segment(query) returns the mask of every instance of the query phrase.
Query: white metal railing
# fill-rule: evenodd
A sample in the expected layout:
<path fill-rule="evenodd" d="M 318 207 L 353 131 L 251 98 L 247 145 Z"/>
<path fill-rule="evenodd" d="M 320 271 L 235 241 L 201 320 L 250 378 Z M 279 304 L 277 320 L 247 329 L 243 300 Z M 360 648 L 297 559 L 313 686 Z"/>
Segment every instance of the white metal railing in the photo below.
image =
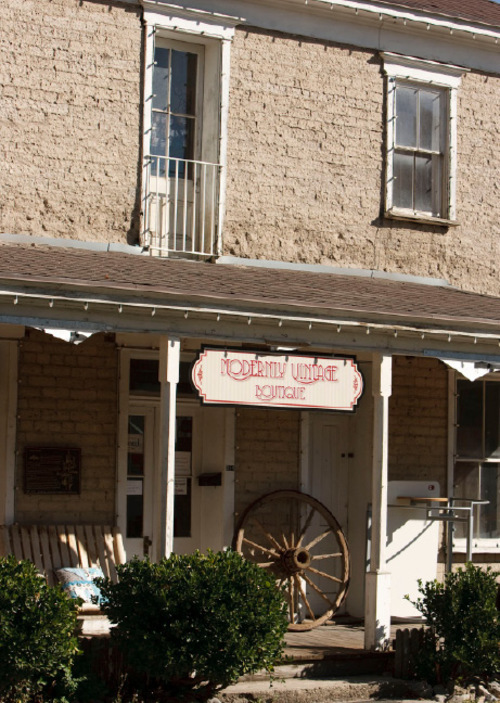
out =
<path fill-rule="evenodd" d="M 206 257 L 217 255 L 219 248 L 219 189 L 220 168 L 219 164 L 179 158 L 148 155 L 145 160 L 144 230 L 143 235 L 144 243 L 148 245 L 152 254 L 163 256 L 175 254 L 186 254 Z"/>

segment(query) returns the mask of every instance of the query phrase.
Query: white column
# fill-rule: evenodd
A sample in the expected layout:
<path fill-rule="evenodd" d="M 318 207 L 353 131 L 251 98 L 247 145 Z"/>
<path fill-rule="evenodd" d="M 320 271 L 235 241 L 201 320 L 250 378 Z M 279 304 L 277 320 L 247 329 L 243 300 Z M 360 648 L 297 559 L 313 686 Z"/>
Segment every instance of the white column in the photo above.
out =
<path fill-rule="evenodd" d="M 169 556 L 173 548 L 174 509 L 175 469 L 176 404 L 177 385 L 179 380 L 180 340 L 175 338 L 161 337 L 160 344 L 159 378 L 161 387 L 160 417 L 159 458 L 160 475 L 159 479 L 160 527 L 158 557 Z"/>
<path fill-rule="evenodd" d="M 366 575 L 365 594 L 365 648 L 373 650 L 383 648 L 390 635 L 390 574 L 386 570 L 387 510 L 388 452 L 388 410 L 389 400 L 392 390 L 392 356 L 383 354 L 373 354 L 373 369 L 372 390 L 374 401 L 372 479 L 372 513 L 371 536 L 370 569 Z"/>

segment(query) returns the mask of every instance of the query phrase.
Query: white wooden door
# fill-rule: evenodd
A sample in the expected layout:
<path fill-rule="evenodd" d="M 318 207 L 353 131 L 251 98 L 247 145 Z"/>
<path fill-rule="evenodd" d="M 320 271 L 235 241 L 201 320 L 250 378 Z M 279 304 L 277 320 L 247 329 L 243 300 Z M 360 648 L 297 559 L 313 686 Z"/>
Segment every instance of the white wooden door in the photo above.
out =
<path fill-rule="evenodd" d="M 180 554 L 192 553 L 196 550 L 221 549 L 229 544 L 228 533 L 233 530 L 227 523 L 234 510 L 233 474 L 226 471 L 226 465 L 233 463 L 227 451 L 227 408 L 203 408 L 197 402 L 182 400 L 177 403 L 176 418 L 176 475 L 174 505 L 174 552 Z M 120 437 L 118 493 L 118 524 L 124 537 L 127 558 L 137 555 L 154 557 L 158 552 L 158 536 L 160 532 L 160 503 L 157 491 L 159 472 L 159 403 L 155 400 L 132 403 L 121 420 Z M 220 474 L 220 485 L 200 487 L 200 474 Z"/>
<path fill-rule="evenodd" d="M 347 469 L 348 459 L 348 442 L 349 418 L 338 414 L 311 414 L 310 420 L 309 483 L 308 492 L 328 508 L 342 528 L 347 538 L 348 519 L 348 473 Z M 308 596 L 314 611 L 318 614 L 325 611 L 325 603 L 316 593 L 309 591 Z M 322 563 L 322 568 L 332 574 L 340 577 L 340 560 L 334 560 Z M 332 582 L 324 578 L 319 578 L 318 584 L 327 597 L 332 592 Z M 325 553 L 329 552 L 328 546 L 324 540 L 321 551 Z M 317 524 L 315 528 L 319 533 L 321 525 Z"/>

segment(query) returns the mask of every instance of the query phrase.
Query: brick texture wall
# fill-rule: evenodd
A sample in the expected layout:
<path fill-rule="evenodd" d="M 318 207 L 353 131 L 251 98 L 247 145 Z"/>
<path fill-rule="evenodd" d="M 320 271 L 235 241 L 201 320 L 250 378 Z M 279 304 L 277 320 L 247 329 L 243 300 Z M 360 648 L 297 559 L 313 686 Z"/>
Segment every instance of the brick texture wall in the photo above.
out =
<path fill-rule="evenodd" d="M 20 344 L 19 367 L 17 444 L 18 451 L 15 500 L 15 520 L 22 523 L 95 523 L 114 524 L 117 409 L 117 353 L 113 341 L 99 334 L 76 347 L 31 329 Z M 23 490 L 23 463 L 24 449 L 29 446 L 61 446 L 81 449 L 81 496 L 25 494 Z"/>
<path fill-rule="evenodd" d="M 451 228 L 383 220 L 380 216 L 383 203 L 384 121 L 384 85 L 380 59 L 376 53 L 298 37 L 245 28 L 236 32 L 232 53 L 229 129 L 227 210 L 225 234 L 225 253 L 240 256 L 385 270 L 423 276 L 442 277 L 463 288 L 499 294 L 500 228 L 498 221 L 499 188 L 493 154 L 500 150 L 500 76 L 465 73 L 458 103 L 458 170 L 457 213 L 460 226 Z"/>
<path fill-rule="evenodd" d="M 258 409 L 239 409 L 236 416 L 235 457 L 235 510 L 238 515 L 252 502 L 262 495 L 274 490 L 298 488 L 299 472 L 299 460 L 300 416 L 298 412 Z"/>
<path fill-rule="evenodd" d="M 138 236 L 138 179 L 140 135 L 141 31 L 138 8 L 114 2 L 97 2 L 89 0 L 5 0 L 2 4 L 2 30 L 0 36 L 0 125 L 2 132 L 0 143 L 1 175 L 0 232 L 133 243 Z"/>
<path fill-rule="evenodd" d="M 396 356 L 393 360 L 393 381 L 392 394 L 389 404 L 389 480 L 430 480 L 439 481 L 442 495 L 446 495 L 448 404 L 448 373 L 446 367 L 436 359 Z"/>

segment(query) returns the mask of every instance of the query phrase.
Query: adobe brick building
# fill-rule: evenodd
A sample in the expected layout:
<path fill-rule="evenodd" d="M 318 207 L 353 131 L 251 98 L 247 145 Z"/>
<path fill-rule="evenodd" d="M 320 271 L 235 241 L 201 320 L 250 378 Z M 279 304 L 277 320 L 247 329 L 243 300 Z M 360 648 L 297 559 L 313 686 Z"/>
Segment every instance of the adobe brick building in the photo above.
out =
<path fill-rule="evenodd" d="M 0 524 L 117 524 L 124 533 L 128 554 L 161 554 L 229 546 L 238 517 L 261 495 L 280 489 L 300 490 L 322 501 L 340 522 L 350 548 L 351 584 L 343 609 L 366 618 L 366 645 L 382 646 L 390 616 L 410 614 L 400 595 L 414 587 L 415 573 L 405 582 L 408 565 L 425 555 L 429 577 L 471 556 L 480 563 L 497 563 L 500 553 L 500 279 L 499 183 L 495 165 L 500 146 L 500 6 L 490 0 L 473 0 L 464 11 L 456 0 L 373 2 L 275 0 L 271 3 L 200 0 L 176 5 L 146 0 L 7 0 L 2 15 L 0 90 L 1 155 L 0 192 Z M 191 381 L 191 366 L 207 346 L 287 363 L 298 355 L 317 365 L 323 359 L 354 359 L 365 388 L 347 412 L 330 397 L 314 406 L 301 384 L 303 404 L 219 397 L 203 404 Z M 76 483 L 64 482 L 49 461 L 36 472 L 30 459 L 34 450 L 60 458 L 67 449 L 80 452 Z M 475 520 L 448 531 L 436 498 L 450 498 Z"/>

